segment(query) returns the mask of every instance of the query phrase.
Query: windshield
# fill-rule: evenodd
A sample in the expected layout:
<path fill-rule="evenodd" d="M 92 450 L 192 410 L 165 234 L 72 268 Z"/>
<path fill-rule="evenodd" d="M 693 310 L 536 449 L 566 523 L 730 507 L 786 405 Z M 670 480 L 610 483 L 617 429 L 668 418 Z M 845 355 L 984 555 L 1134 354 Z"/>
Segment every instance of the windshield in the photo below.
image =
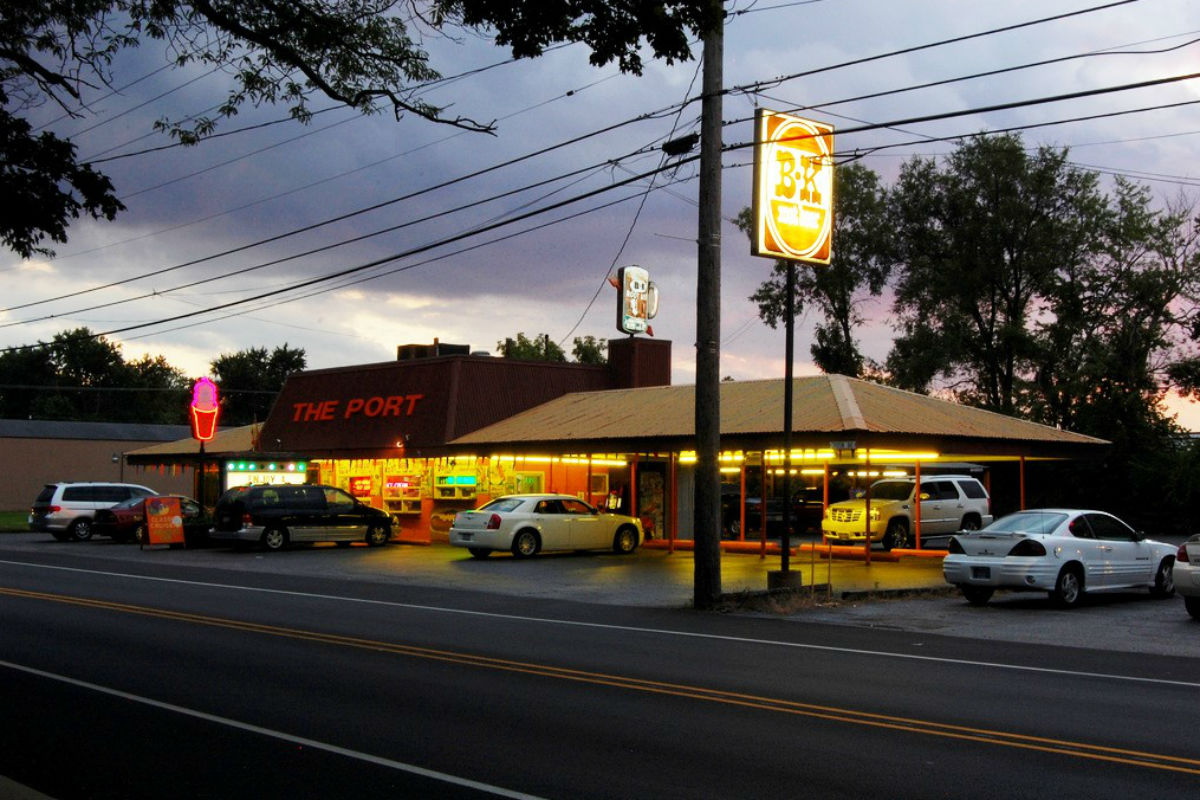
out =
<path fill-rule="evenodd" d="M 912 493 L 913 483 L 902 481 L 881 481 L 872 485 L 871 490 L 872 499 L 898 501 L 907 500 Z"/>
<path fill-rule="evenodd" d="M 1038 534 L 1049 534 L 1066 520 L 1067 514 L 1033 511 L 1015 513 L 1000 519 L 987 526 L 984 530 L 990 532 L 1018 532 Z"/>

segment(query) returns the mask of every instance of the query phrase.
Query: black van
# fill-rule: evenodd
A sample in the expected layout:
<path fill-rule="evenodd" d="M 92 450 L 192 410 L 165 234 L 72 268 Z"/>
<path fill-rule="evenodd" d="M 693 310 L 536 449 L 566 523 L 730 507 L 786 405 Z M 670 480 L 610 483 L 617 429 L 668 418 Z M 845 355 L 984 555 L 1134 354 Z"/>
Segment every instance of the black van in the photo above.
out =
<path fill-rule="evenodd" d="M 215 525 L 209 533 L 210 540 L 240 543 L 260 543 L 265 550 L 278 551 L 293 542 L 334 541 L 340 543 L 363 541 L 372 546 L 384 545 L 391 539 L 391 518 L 387 513 L 363 503 L 338 487 L 320 485 L 254 485 L 229 489 L 218 501 L 214 515 Z"/>

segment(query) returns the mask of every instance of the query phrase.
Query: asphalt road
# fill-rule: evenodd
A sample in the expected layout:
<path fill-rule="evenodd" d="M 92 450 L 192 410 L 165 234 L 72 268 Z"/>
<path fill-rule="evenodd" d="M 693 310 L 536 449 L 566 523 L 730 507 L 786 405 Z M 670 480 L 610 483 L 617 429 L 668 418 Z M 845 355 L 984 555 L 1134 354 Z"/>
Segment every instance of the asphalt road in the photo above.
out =
<path fill-rule="evenodd" d="M 621 606 L 313 573 L 373 556 L 366 548 L 316 550 L 287 561 L 238 554 L 237 569 L 152 558 L 98 558 L 99 546 L 25 551 L 0 543 L 0 705 L 6 712 L 0 735 L 0 774 L 56 798 L 428 796 L 641 797 L 894 797 L 1171 796 L 1194 792 L 1200 783 L 1200 746 L 1166 722 L 1199 711 L 1195 658 L 962 637 L 817 621 L 818 608 L 788 616 L 697 613 L 682 607 Z M 560 561 L 536 562 L 549 574 Z"/>

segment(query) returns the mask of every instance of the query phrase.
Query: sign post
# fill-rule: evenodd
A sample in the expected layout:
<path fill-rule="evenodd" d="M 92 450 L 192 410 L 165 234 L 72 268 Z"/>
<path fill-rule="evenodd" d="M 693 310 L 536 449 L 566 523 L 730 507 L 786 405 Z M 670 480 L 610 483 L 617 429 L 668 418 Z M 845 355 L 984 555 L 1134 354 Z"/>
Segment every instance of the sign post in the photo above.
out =
<path fill-rule="evenodd" d="M 215 437 L 219 412 L 219 397 L 217 385 L 210 378 L 202 377 L 194 383 L 192 400 L 189 407 L 193 437 L 199 441 L 198 497 L 202 509 L 206 507 L 205 443 Z"/>
<path fill-rule="evenodd" d="M 783 518 L 782 523 L 780 585 L 789 586 L 790 531 L 792 503 L 791 479 L 795 262 L 826 265 L 831 261 L 834 207 L 833 156 L 833 127 L 825 124 L 759 108 L 755 120 L 755 138 L 752 254 L 786 261 L 785 300 L 785 341 Z"/>

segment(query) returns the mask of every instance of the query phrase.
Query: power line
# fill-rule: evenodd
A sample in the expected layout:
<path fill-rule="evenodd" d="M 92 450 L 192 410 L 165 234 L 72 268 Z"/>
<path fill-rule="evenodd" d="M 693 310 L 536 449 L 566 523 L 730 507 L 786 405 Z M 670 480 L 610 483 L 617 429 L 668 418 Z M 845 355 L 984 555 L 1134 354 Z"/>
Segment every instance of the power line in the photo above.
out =
<path fill-rule="evenodd" d="M 645 179 L 662 171 L 698 160 L 698 156 L 685 156 L 674 164 L 657 168 L 591 191 L 557 202 L 546 207 L 525 212 L 503 221 L 493 223 L 362 264 L 281 288 L 200 310 L 96 333 L 95 337 L 112 335 L 170 323 L 236 307 L 296 290 L 314 286 L 381 266 L 409 256 L 419 254 L 552 211 Z M 904 124 L 946 119 L 1020 107 L 1034 106 L 1086 96 L 1095 96 L 1165 84 L 1200 77 L 1200 72 L 1190 74 L 1034 99 L 916 117 L 887 123 L 871 124 L 841 131 L 841 135 L 877 130 Z M 725 146 L 726 152 L 753 147 L 752 141 Z M 25 348 L 15 347 L 2 350 L 2 353 Z"/>
<path fill-rule="evenodd" d="M 287 232 L 198 259 L 113 282 L 49 298 L 0 309 L 0 313 L 31 307 L 115 287 L 227 256 L 338 222 L 465 181 L 533 158 L 639 121 L 656 118 L 672 110 L 685 107 L 699 98 L 688 98 L 682 103 L 632 118 L 495 165 L 427 188 Z M 780 81 L 850 65 L 886 58 L 891 56 L 1016 29 L 1134 2 L 1138 0 L 1120 0 L 1120 1 L 1082 10 L 1035 20 L 885 53 L 775 80 Z"/>

